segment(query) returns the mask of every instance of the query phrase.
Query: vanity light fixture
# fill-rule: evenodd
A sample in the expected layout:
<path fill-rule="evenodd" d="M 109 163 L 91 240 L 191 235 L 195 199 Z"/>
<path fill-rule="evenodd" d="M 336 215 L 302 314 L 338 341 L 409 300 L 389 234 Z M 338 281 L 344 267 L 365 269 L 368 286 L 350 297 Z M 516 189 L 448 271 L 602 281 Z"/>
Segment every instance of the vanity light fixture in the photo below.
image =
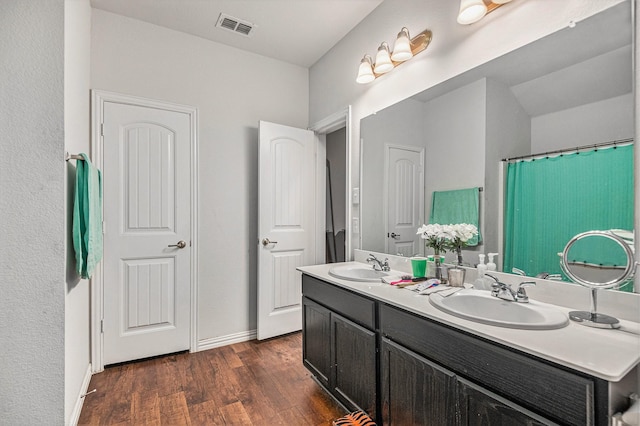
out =
<path fill-rule="evenodd" d="M 511 1 L 512 0 L 461 0 L 459 13 L 457 19 L 458 24 L 467 25 L 477 22 L 487 14 L 501 6 Z"/>
<path fill-rule="evenodd" d="M 356 80 L 358 83 L 365 84 L 371 82 L 381 75 L 390 71 L 402 63 L 410 59 L 427 48 L 432 38 L 432 32 L 428 30 L 423 31 L 415 37 L 411 39 L 407 28 L 404 26 L 398 34 L 394 47 L 393 52 L 390 52 L 389 45 L 385 42 L 381 43 L 376 55 L 374 64 L 371 55 L 365 54 L 360 63 Z"/>

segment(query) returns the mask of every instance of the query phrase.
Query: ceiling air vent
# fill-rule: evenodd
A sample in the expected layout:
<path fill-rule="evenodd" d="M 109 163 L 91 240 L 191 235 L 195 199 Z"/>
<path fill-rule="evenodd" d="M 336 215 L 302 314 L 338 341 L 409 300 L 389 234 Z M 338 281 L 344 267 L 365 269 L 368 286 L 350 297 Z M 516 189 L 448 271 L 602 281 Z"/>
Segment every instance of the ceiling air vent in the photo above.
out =
<path fill-rule="evenodd" d="M 249 22 L 241 20 L 237 18 L 221 13 L 215 26 L 221 28 L 232 31 L 238 34 L 246 36 L 251 36 L 254 29 L 255 25 Z"/>

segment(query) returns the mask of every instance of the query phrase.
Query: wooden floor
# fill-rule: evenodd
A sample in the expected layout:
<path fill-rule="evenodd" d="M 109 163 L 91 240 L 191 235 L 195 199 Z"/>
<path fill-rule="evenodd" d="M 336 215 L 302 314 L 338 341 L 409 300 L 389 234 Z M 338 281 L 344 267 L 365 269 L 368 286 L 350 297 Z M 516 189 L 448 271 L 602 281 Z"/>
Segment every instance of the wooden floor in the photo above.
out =
<path fill-rule="evenodd" d="M 79 421 L 80 425 L 290 425 L 330 425 L 332 420 L 343 416 L 344 412 L 313 380 L 301 361 L 301 333 L 293 334 L 261 342 L 255 341 L 241 343 L 191 354 L 183 353 L 105 368 L 104 372 L 93 376 L 88 389 L 98 391 L 86 396 Z"/>

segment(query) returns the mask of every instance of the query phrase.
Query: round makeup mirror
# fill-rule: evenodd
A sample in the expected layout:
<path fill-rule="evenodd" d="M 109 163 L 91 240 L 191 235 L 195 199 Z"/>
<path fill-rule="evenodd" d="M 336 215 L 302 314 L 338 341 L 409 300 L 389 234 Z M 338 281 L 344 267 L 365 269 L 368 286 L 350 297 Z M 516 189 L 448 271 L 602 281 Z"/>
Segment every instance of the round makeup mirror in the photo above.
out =
<path fill-rule="evenodd" d="M 572 311 L 569 315 L 572 320 L 588 326 L 603 328 L 619 328 L 619 322 L 616 318 L 597 312 L 597 290 L 617 287 L 626 281 L 633 277 L 636 267 L 633 251 L 630 244 L 618 234 L 612 231 L 588 231 L 575 236 L 568 242 L 563 251 L 561 261 L 562 271 L 574 282 L 580 284 L 591 289 L 591 311 Z"/>

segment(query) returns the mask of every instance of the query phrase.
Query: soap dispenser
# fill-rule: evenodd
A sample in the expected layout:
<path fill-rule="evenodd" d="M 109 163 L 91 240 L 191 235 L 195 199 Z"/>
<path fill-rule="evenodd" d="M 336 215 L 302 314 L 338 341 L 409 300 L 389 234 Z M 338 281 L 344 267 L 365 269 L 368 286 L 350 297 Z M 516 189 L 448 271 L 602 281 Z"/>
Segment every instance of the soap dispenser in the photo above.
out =
<path fill-rule="evenodd" d="M 473 284 L 475 289 L 482 290 L 491 290 L 491 285 L 492 281 L 487 277 L 485 277 L 485 273 L 487 269 L 487 265 L 485 265 L 485 254 L 479 254 L 479 262 L 477 265 L 477 273 L 478 277 Z"/>
<path fill-rule="evenodd" d="M 496 265 L 494 261 L 494 257 L 499 254 L 497 253 L 488 253 L 488 257 L 489 261 L 486 266 L 488 271 L 496 271 Z"/>

